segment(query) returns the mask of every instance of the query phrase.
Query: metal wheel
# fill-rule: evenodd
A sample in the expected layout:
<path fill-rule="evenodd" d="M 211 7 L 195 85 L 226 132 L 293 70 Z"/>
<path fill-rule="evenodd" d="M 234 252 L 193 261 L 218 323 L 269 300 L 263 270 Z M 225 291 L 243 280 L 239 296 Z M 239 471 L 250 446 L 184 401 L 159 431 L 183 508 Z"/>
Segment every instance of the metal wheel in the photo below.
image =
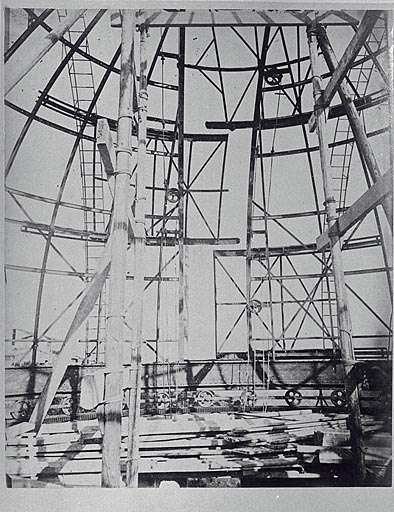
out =
<path fill-rule="evenodd" d="M 156 397 L 156 406 L 158 410 L 162 411 L 166 411 L 169 409 L 170 405 L 170 397 L 168 393 L 166 392 L 159 392 Z"/>
<path fill-rule="evenodd" d="M 287 404 L 287 405 L 292 406 L 297 406 L 301 403 L 302 399 L 302 395 L 298 390 L 292 389 L 288 389 L 290 390 L 287 390 L 284 397 Z"/>
<path fill-rule="evenodd" d="M 335 390 L 331 393 L 330 397 L 332 402 L 334 406 L 340 407 L 346 405 L 346 395 L 344 391 L 342 390 Z"/>
<path fill-rule="evenodd" d="M 250 309 L 252 312 L 257 314 L 261 312 L 262 308 L 262 303 L 258 299 L 254 299 L 250 301 Z"/>
<path fill-rule="evenodd" d="M 276 68 L 274 67 L 267 70 L 266 70 L 264 78 L 267 84 L 273 86 L 281 83 L 283 76 L 283 74 Z"/>
<path fill-rule="evenodd" d="M 201 407 L 211 407 L 214 402 L 214 394 L 212 391 L 208 390 L 203 390 L 198 393 L 196 399 L 197 404 Z"/>
<path fill-rule="evenodd" d="M 71 397 L 62 397 L 59 402 L 59 408 L 63 414 L 70 416 L 72 414 L 72 410 L 73 410 Z"/>
<path fill-rule="evenodd" d="M 167 200 L 171 203 L 177 203 L 179 200 L 180 195 L 178 189 L 172 188 L 171 188 L 167 190 L 166 194 Z"/>
<path fill-rule="evenodd" d="M 16 401 L 13 406 L 11 413 L 12 418 L 19 420 L 23 420 L 28 418 L 30 415 L 32 407 L 31 406 L 29 402 L 25 401 L 21 400 L 23 401 Z"/>

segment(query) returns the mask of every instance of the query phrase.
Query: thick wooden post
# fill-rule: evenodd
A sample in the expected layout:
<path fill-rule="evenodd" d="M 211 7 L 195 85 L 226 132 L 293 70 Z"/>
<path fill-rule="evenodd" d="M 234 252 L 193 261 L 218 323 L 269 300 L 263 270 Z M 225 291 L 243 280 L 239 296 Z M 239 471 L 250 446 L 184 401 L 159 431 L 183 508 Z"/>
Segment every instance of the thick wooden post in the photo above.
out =
<path fill-rule="evenodd" d="M 356 485 L 361 485 L 365 478 L 365 464 L 364 457 L 361 447 L 361 437 L 362 431 L 358 389 L 357 385 L 350 383 L 351 373 L 355 363 L 354 350 L 352 340 L 352 332 L 350 315 L 345 285 L 345 281 L 340 243 L 338 243 L 338 235 L 330 232 L 330 246 L 337 304 L 339 337 L 341 352 L 345 373 L 345 386 L 349 407 L 349 424 L 353 459 L 354 479 Z M 332 227 L 337 217 L 336 210 L 336 202 L 334 197 L 331 170 L 329 161 L 325 114 L 324 109 L 317 107 L 315 111 L 319 144 L 320 158 L 323 181 L 328 229 Z M 315 105 L 319 102 L 322 92 L 318 57 L 316 29 L 312 26 L 308 28 L 308 39 L 312 73 L 313 92 Z"/>
<path fill-rule="evenodd" d="M 145 221 L 146 199 L 145 185 L 146 161 L 147 104 L 148 100 L 147 85 L 147 66 L 145 42 L 146 38 L 146 29 L 144 25 L 140 25 L 140 71 L 138 121 L 138 161 L 136 179 L 135 226 L 135 234 L 133 242 L 134 250 L 134 288 L 133 311 L 133 329 L 131 362 L 129 408 L 128 439 L 128 451 L 126 481 L 128 487 L 138 487 L 139 449 L 139 427 L 141 384 L 141 349 L 143 341 L 143 311 L 144 281 L 145 239 Z"/>
<path fill-rule="evenodd" d="M 126 255 L 128 240 L 128 210 L 130 206 L 130 180 L 132 169 L 131 139 L 133 110 L 132 103 L 133 89 L 132 70 L 134 23 L 134 13 L 130 10 L 122 10 L 121 63 L 120 89 L 117 142 L 117 153 L 114 192 L 113 221 L 111 257 L 111 269 L 109 285 L 109 298 L 107 324 L 107 336 L 105 350 L 105 386 L 103 412 L 104 426 L 102 457 L 102 487 L 121 487 L 120 459 L 123 361 L 122 355 L 123 347 L 124 301 L 126 267 Z"/>
<path fill-rule="evenodd" d="M 185 251 L 184 238 L 185 234 L 184 223 L 184 91 L 185 93 L 184 84 L 185 79 L 184 74 L 185 44 L 185 27 L 179 27 L 179 37 L 178 84 L 178 136 L 178 180 L 179 200 L 178 204 L 179 226 L 179 321 L 178 360 L 183 362 L 185 354 L 185 344 L 187 336 L 186 305 L 186 284 Z"/>
<path fill-rule="evenodd" d="M 340 96 L 352 130 L 359 153 L 364 160 L 372 180 L 375 183 L 382 174 L 380 170 L 372 148 L 366 135 L 362 121 L 353 102 L 351 91 L 347 84 L 344 80 L 340 82 L 338 90 Z M 323 27 L 319 26 L 317 33 L 320 46 L 327 64 L 331 72 L 334 72 L 338 65 L 337 59 L 328 39 L 327 35 Z M 391 229 L 393 226 L 393 211 L 391 199 L 385 199 L 382 205 Z"/>

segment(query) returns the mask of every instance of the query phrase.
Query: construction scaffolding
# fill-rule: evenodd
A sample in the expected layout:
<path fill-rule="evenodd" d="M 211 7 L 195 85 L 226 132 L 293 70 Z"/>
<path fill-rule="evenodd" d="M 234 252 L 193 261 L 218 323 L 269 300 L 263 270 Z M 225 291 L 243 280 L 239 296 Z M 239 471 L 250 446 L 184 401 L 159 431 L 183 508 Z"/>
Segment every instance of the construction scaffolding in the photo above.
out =
<path fill-rule="evenodd" d="M 139 423 L 142 381 L 151 379 L 157 407 L 167 411 L 175 402 L 189 403 L 178 389 L 181 374 L 192 359 L 220 361 L 240 355 L 247 364 L 237 386 L 242 386 L 241 406 L 254 409 L 258 386 L 266 398 L 272 382 L 270 371 L 276 361 L 296 357 L 302 351 L 322 351 L 343 365 L 343 392 L 335 395 L 336 406 L 348 406 L 354 485 L 362 485 L 366 478 L 359 394 L 363 361 L 372 353 L 391 367 L 392 341 L 392 151 L 383 151 L 393 139 L 392 102 L 392 15 L 390 11 L 361 11 L 183 10 L 112 11 L 29 9 L 7 13 L 5 61 L 5 103 L 12 128 L 7 146 L 6 181 L 10 258 L 5 264 L 10 308 L 22 308 L 21 290 L 30 289 L 23 326 L 13 327 L 8 356 L 15 366 L 28 366 L 30 396 L 36 394 L 37 368 L 54 362 L 36 401 L 17 411 L 39 431 L 69 367 L 72 363 L 102 371 L 104 391 L 96 411 L 103 430 L 102 487 L 121 487 L 122 408 L 128 407 L 126 485 L 137 488 L 139 469 Z M 197 395 L 200 407 L 211 407 L 215 392 L 204 388 Z M 292 384 L 285 392 L 288 406 L 301 403 L 300 390 Z M 25 240 L 32 240 L 32 254 L 11 258 Z M 26 153 L 51 152 L 44 165 L 33 155 L 26 171 Z M 63 400 L 61 408 L 75 413 L 78 404 Z M 55 133 L 58 149 L 48 148 L 49 133 Z M 147 377 L 148 362 L 161 370 Z M 29 25 L 22 30 L 16 21 L 26 17 Z M 51 357 L 40 350 L 50 345 Z M 57 284 L 66 277 L 71 286 Z M 202 283 L 208 274 L 209 288 Z"/>

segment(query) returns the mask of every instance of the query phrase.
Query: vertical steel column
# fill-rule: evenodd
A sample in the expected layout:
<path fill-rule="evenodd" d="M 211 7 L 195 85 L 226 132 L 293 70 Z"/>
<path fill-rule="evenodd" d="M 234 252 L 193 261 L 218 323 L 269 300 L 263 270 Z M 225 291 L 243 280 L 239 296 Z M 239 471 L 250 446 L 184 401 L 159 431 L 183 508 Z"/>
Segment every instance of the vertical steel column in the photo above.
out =
<path fill-rule="evenodd" d="M 247 303 L 246 310 L 247 334 L 247 348 L 249 356 L 251 351 L 252 331 L 252 319 L 250 307 L 251 295 L 251 268 L 252 260 L 251 255 L 252 247 L 253 229 L 252 225 L 253 219 L 253 203 L 255 179 L 255 170 L 257 149 L 256 147 L 261 115 L 261 91 L 270 31 L 270 27 L 268 26 L 264 30 L 263 42 L 260 59 L 258 59 L 258 76 L 256 88 L 256 95 L 254 111 L 254 123 L 252 132 L 249 167 L 248 196 L 247 215 L 246 250 L 246 299 Z"/>
<path fill-rule="evenodd" d="M 353 460 L 354 480 L 356 485 L 361 485 L 365 478 L 365 464 L 364 455 L 361 448 L 361 439 L 362 431 L 358 387 L 351 383 L 351 373 L 355 364 L 355 360 L 351 329 L 351 322 L 346 291 L 342 257 L 339 237 L 334 233 L 330 238 L 330 245 L 337 304 L 338 316 L 339 338 L 345 374 L 345 386 L 349 407 L 349 423 Z M 333 192 L 331 169 L 329 162 L 325 112 L 323 108 L 316 108 L 315 110 L 322 176 L 323 182 L 328 229 L 332 227 L 337 217 L 336 208 L 336 203 Z M 320 99 L 322 92 L 321 77 L 319 71 L 319 66 L 316 28 L 311 25 L 308 29 L 308 40 L 312 74 L 313 94 L 315 106 Z"/>
<path fill-rule="evenodd" d="M 178 204 L 179 226 L 179 329 L 178 352 L 178 361 L 183 361 L 185 354 L 185 342 L 187 342 L 187 326 L 186 303 L 187 299 L 186 288 L 186 278 L 184 234 L 184 110 L 185 74 L 184 70 L 185 58 L 185 27 L 179 27 L 179 47 L 178 70 L 178 112 L 177 116 L 178 128 L 178 180 L 179 200 Z"/>
<path fill-rule="evenodd" d="M 111 260 L 111 268 L 109 284 L 109 298 L 107 324 L 107 335 L 105 351 L 105 385 L 103 410 L 104 420 L 104 427 L 102 457 L 102 487 L 121 487 L 120 461 L 122 388 L 123 359 L 122 355 L 123 345 L 124 303 L 126 268 L 126 255 L 128 240 L 128 212 L 130 208 L 130 180 L 133 167 L 131 148 L 131 142 L 133 107 L 132 103 L 133 91 L 133 78 L 132 74 L 134 23 L 134 12 L 130 10 L 122 10 L 121 65 L 119 107 L 117 138 L 117 150 L 113 212 Z"/>
<path fill-rule="evenodd" d="M 134 289 L 133 312 L 133 329 L 131 362 L 129 408 L 128 441 L 128 452 L 126 478 L 127 487 L 138 487 L 139 451 L 139 428 L 141 385 L 141 351 L 143 340 L 143 309 L 144 285 L 145 237 L 145 221 L 146 199 L 145 181 L 146 173 L 146 150 L 147 116 L 148 97 L 147 86 L 146 29 L 145 25 L 140 24 L 140 67 L 138 124 L 138 161 L 136 179 L 135 226 L 135 230 L 133 243 L 134 247 Z"/>

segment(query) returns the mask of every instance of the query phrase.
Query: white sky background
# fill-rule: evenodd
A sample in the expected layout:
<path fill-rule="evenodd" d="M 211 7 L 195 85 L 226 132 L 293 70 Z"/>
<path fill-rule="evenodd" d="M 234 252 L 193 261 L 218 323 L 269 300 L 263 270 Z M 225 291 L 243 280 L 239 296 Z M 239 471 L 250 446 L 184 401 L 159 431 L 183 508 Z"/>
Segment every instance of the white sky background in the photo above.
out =
<path fill-rule="evenodd" d="M 73 137 L 34 122 L 15 161 L 7 186 L 54 198 L 74 141 Z M 185 356 L 191 358 L 214 357 L 214 318 L 212 252 L 216 247 L 189 247 L 190 279 L 189 327 L 190 337 Z M 224 196 L 221 237 L 240 237 L 239 249 L 245 247 L 247 190 L 251 129 L 230 131 L 224 187 L 230 190 Z M 302 155 L 275 158 L 272 165 L 271 213 L 297 212 L 314 210 L 314 204 L 306 157 Z M 185 133 L 206 132 L 205 121 L 224 120 L 220 94 L 197 71 L 186 69 Z M 10 337 L 12 329 L 32 332 L 39 274 L 7 271 L 6 336 Z M 61 59 L 62 49 L 59 43 L 6 98 L 29 111 Z M 78 277 L 61 277 L 46 275 L 40 331 L 67 305 L 84 286 Z M 43 237 L 21 233 L 19 226 L 6 224 L 6 261 L 13 264 L 40 267 L 45 243 Z M 389 323 L 390 307 L 384 274 L 350 277 L 349 281 Z M 216 30 L 222 66 L 255 66 L 255 57 L 229 28 Z M 120 40 L 120 29 L 110 27 L 108 11 L 88 37 L 91 54 L 106 62 L 110 61 Z M 378 334 L 385 330 L 366 310 L 350 297 L 354 333 Z M 345 269 L 384 266 L 380 249 L 344 252 Z M 187 29 L 186 63 L 195 63 L 210 40 L 210 29 Z M 97 109 L 100 115 L 117 118 L 118 75 L 112 75 L 100 98 Z M 53 242 L 77 270 L 84 271 L 84 243 L 54 238 Z M 225 74 L 224 85 L 229 104 L 234 106 L 250 76 L 250 72 Z M 6 107 L 6 156 L 7 158 L 26 118 Z M 275 150 L 304 146 L 300 127 L 276 130 Z M 349 205 L 367 189 L 355 150 L 350 181 L 348 200 Z M 310 217 L 286 224 L 306 243 L 313 243 L 318 233 L 316 220 Z M 65 201 L 81 203 L 81 184 L 78 156 L 76 156 L 64 196 Z M 49 223 L 53 206 L 18 197 L 36 222 Z M 339 59 L 353 32 L 346 28 L 329 28 L 328 34 Z M 61 208 L 56 224 L 83 229 L 83 216 L 81 212 Z M 388 122 L 385 106 L 381 105 L 365 115 L 368 131 L 385 126 Z M 388 138 L 385 134 L 373 139 L 373 147 L 383 172 L 388 168 Z M 49 94 L 72 103 L 68 74 L 66 69 Z M 256 78 L 235 119 L 252 120 Z M 161 90 L 150 87 L 148 115 L 161 117 Z M 26 27 L 26 17 L 19 10 L 12 13 L 11 43 Z M 47 334 L 59 339 L 64 336 L 72 317 L 75 307 Z M 273 247 L 296 243 L 281 230 L 272 229 L 269 240 Z M 165 90 L 164 114 L 174 119 L 176 93 Z M 277 37 L 269 54 L 268 65 L 286 60 Z M 218 171 L 219 153 L 197 187 L 214 186 L 209 177 Z M 6 217 L 27 220 L 12 200 L 6 196 Z M 146 299 L 146 337 L 152 337 L 152 292 Z M 147 42 L 149 62 L 156 47 L 161 30 L 152 28 Z M 320 207 L 324 207 L 318 160 L 318 151 L 312 154 L 319 193 Z M 176 84 L 177 76 L 175 64 L 169 65 L 166 59 L 164 80 Z M 157 272 L 157 264 L 152 265 L 156 249 L 148 248 L 146 272 L 150 276 Z M 47 268 L 67 270 L 67 266 L 51 251 Z M 265 101 L 266 117 L 275 117 L 277 104 L 268 93 Z M 216 215 L 211 194 L 201 203 L 210 220 Z M 299 257 L 296 262 L 299 272 L 320 271 L 310 268 L 310 258 Z M 244 260 L 238 260 L 233 267 L 244 290 Z M 228 348 L 235 350 L 245 348 L 246 332 L 240 323 L 239 342 Z M 176 31 L 165 43 L 164 51 L 177 52 Z M 371 214 L 358 235 L 363 236 L 376 229 Z M 30 52 L 36 38 L 41 38 L 45 32 L 37 30 L 21 50 Z M 162 321 L 173 326 L 162 329 L 174 330 L 175 305 Z M 190 236 L 207 236 L 195 219 Z M 272 132 L 264 131 L 264 152 L 271 149 Z M 38 113 L 44 117 L 59 122 L 59 116 L 43 108 Z M 216 66 L 215 54 L 211 51 L 201 63 Z M 253 34 L 249 29 L 240 29 L 240 33 L 254 46 Z M 380 78 L 375 71 L 370 90 L 381 89 Z M 97 87 L 104 70 L 94 65 L 94 80 Z M 288 115 L 287 102 L 282 98 L 278 115 Z M 305 30 L 301 28 L 302 54 L 307 55 Z M 175 283 L 172 291 L 168 290 L 166 300 L 176 302 Z M 209 153 L 205 150 L 196 155 L 195 166 Z M 60 119 L 61 123 L 75 129 L 73 119 Z M 55 12 L 46 20 L 49 25 L 56 24 L 57 16 Z M 152 78 L 161 81 L 160 63 Z M 317 146 L 317 135 L 309 135 L 310 145 Z M 229 328 L 236 315 L 227 311 Z M 289 47 L 290 57 L 297 55 L 294 45 Z M 311 110 L 312 99 L 310 94 L 310 103 L 302 105 L 305 110 Z M 126 303 L 130 302 L 131 286 L 129 281 Z M 228 286 L 224 291 L 227 298 L 233 291 Z M 270 162 L 267 158 L 264 165 L 269 169 Z M 337 95 L 332 104 L 340 103 Z M 330 121 L 331 131 L 336 121 Z M 218 84 L 218 77 L 211 74 Z"/>

